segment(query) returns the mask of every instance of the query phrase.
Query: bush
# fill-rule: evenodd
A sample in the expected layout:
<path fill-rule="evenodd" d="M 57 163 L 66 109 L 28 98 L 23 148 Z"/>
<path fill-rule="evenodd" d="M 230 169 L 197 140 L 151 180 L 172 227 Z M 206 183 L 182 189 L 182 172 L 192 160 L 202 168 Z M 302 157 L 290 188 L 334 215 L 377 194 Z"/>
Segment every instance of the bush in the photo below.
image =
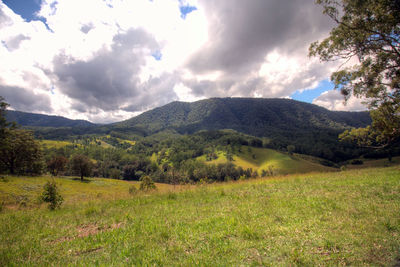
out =
<path fill-rule="evenodd" d="M 152 179 L 148 176 L 143 176 L 141 180 L 140 186 L 140 190 L 142 191 L 146 191 L 155 190 L 156 188 L 156 187 Z"/>
<path fill-rule="evenodd" d="M 44 190 L 41 195 L 40 198 L 41 201 L 49 203 L 49 206 L 48 206 L 50 210 L 53 210 L 60 207 L 63 201 L 63 197 L 60 195 L 59 190 L 55 181 L 48 181 L 44 186 Z"/>
<path fill-rule="evenodd" d="M 138 193 L 138 189 L 134 186 L 133 185 L 129 187 L 129 194 L 132 195 L 136 195 Z"/>
<path fill-rule="evenodd" d="M 353 159 L 355 160 L 351 160 L 350 163 L 350 164 L 355 165 L 362 165 L 363 163 L 363 161 L 359 159 Z"/>

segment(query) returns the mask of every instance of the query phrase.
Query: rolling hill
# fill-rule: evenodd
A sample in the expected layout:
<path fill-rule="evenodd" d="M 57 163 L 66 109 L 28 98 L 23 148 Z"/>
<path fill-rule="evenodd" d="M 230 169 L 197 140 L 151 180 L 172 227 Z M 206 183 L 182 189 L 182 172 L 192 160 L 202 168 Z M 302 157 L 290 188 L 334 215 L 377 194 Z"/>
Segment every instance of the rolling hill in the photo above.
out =
<path fill-rule="evenodd" d="M 284 175 L 294 173 L 320 172 L 333 171 L 337 171 L 337 169 L 321 165 L 319 160 L 314 159 L 314 163 L 311 159 L 304 159 L 296 155 L 291 155 L 270 149 L 262 148 L 253 148 L 245 146 L 242 146 L 240 151 L 234 153 L 232 163 L 237 166 L 246 169 L 250 168 L 261 176 L 262 171 L 273 172 L 269 175 Z M 227 163 L 228 161 L 223 151 L 219 151 L 217 154 L 218 158 L 210 161 L 206 161 L 206 155 L 198 157 L 198 160 L 211 164 Z"/>
<path fill-rule="evenodd" d="M 173 102 L 164 106 L 148 111 L 130 119 L 112 124 L 96 125 L 86 121 L 72 120 L 60 117 L 18 112 L 8 112 L 8 119 L 35 130 L 36 135 L 44 139 L 61 140 L 71 139 L 84 135 L 93 134 L 102 136 L 111 134 L 115 137 L 133 140 L 147 139 L 147 143 L 153 143 L 173 137 L 195 134 L 201 131 L 216 131 L 229 129 L 244 134 L 262 138 L 264 146 L 279 150 L 286 150 L 288 145 L 294 145 L 296 153 L 311 155 L 337 162 L 358 157 L 367 151 L 338 142 L 338 135 L 346 129 L 365 126 L 371 123 L 370 115 L 366 112 L 350 112 L 330 111 L 319 106 L 289 99 L 241 98 L 212 98 L 190 103 L 184 102 Z"/>
<path fill-rule="evenodd" d="M 164 106 L 151 110 L 128 120 L 110 125 L 114 129 L 140 129 L 150 135 L 168 129 L 172 129 L 182 134 L 190 134 L 202 130 L 208 130 L 231 129 L 244 133 L 256 136 L 263 137 L 269 136 L 273 133 L 288 133 L 293 134 L 306 131 L 315 130 L 328 130 L 341 131 L 346 128 L 353 127 L 361 127 L 370 124 L 371 120 L 367 112 L 346 112 L 330 111 L 324 108 L 311 104 L 288 99 L 242 98 L 212 98 L 191 103 L 183 102 L 173 102 Z"/>
<path fill-rule="evenodd" d="M 97 125 L 85 120 L 72 120 L 64 117 L 58 116 L 47 115 L 31 113 L 24 112 L 18 111 L 7 110 L 6 115 L 6 119 L 10 122 L 14 122 L 22 126 L 29 127 L 51 127 L 55 128 L 66 127 L 92 127 Z"/>

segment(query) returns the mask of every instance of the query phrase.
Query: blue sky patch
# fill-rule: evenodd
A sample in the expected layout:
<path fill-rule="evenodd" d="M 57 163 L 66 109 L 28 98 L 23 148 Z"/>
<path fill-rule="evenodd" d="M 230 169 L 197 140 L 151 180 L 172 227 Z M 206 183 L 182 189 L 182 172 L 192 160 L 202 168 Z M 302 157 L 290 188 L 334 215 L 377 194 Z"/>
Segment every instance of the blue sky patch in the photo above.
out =
<path fill-rule="evenodd" d="M 162 55 L 161 51 L 158 50 L 152 54 L 153 58 L 154 58 L 158 61 L 160 61 L 162 59 Z"/>
<path fill-rule="evenodd" d="M 18 14 L 27 21 L 38 20 L 37 16 L 34 14 L 40 10 L 41 0 L 3 0 L 4 5 L 5 4 L 17 14 Z"/>
<path fill-rule="evenodd" d="M 181 18 L 184 19 L 185 19 L 187 14 L 188 14 L 198 9 L 194 6 L 186 5 L 182 5 L 180 6 Z"/>
<path fill-rule="evenodd" d="M 3 0 L 3 3 L 7 5 L 13 12 L 19 15 L 25 20 L 29 22 L 33 20 L 38 20 L 43 22 L 48 30 L 51 30 L 48 26 L 45 18 L 39 17 L 36 14 L 40 9 L 41 4 L 42 0 Z"/>
<path fill-rule="evenodd" d="M 301 92 L 299 90 L 295 92 L 290 96 L 292 99 L 304 102 L 312 103 L 313 100 L 319 96 L 324 92 L 334 89 L 334 84 L 328 80 L 324 80 L 319 83 L 317 87 L 313 89 L 305 90 Z"/>

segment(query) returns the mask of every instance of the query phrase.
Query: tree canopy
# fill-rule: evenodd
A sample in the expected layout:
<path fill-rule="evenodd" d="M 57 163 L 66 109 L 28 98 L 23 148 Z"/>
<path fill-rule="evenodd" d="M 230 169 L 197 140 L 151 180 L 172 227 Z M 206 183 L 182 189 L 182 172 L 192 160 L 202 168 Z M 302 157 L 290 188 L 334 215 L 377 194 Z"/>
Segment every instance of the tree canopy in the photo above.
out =
<path fill-rule="evenodd" d="M 40 144 L 35 140 L 32 133 L 28 131 L 16 128 L 15 125 L 8 123 L 5 117 L 5 113 L 8 105 L 0 95 L 0 171 L 7 171 L 11 174 L 40 174 L 44 167 L 42 151 Z"/>
<path fill-rule="evenodd" d="M 365 128 L 346 132 L 341 138 L 358 140 L 359 145 L 381 147 L 390 146 L 398 142 L 400 137 L 400 0 L 317 0 L 316 3 L 322 5 L 325 13 L 337 24 L 331 31 L 329 37 L 320 42 L 313 42 L 310 47 L 310 56 L 319 56 L 322 61 L 344 60 L 345 63 L 355 59 L 359 62 L 353 66 L 342 68 L 332 74 L 331 79 L 334 83 L 336 89 L 340 89 L 346 100 L 352 95 L 364 98 L 371 111 L 372 125 Z"/>

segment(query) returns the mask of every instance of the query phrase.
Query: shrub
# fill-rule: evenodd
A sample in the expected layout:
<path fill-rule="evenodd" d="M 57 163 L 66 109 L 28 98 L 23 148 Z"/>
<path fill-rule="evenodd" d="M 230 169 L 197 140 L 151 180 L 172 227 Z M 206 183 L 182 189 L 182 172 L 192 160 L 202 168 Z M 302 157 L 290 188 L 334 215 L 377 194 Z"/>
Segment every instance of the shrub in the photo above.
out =
<path fill-rule="evenodd" d="M 49 181 L 44 185 L 44 189 L 39 199 L 50 204 L 48 206 L 50 210 L 53 210 L 60 207 L 63 201 L 63 197 L 60 195 L 59 190 L 55 181 Z"/>
<path fill-rule="evenodd" d="M 350 163 L 350 164 L 355 165 L 362 165 L 363 163 L 363 161 L 359 159 L 353 159 L 355 160 L 351 160 Z"/>
<path fill-rule="evenodd" d="M 134 186 L 133 185 L 129 187 L 129 194 L 132 195 L 136 195 L 138 193 L 138 189 Z"/>
<path fill-rule="evenodd" d="M 143 176 L 141 180 L 140 186 L 140 190 L 142 191 L 146 191 L 155 190 L 156 188 L 156 187 L 152 179 L 148 176 Z"/>

